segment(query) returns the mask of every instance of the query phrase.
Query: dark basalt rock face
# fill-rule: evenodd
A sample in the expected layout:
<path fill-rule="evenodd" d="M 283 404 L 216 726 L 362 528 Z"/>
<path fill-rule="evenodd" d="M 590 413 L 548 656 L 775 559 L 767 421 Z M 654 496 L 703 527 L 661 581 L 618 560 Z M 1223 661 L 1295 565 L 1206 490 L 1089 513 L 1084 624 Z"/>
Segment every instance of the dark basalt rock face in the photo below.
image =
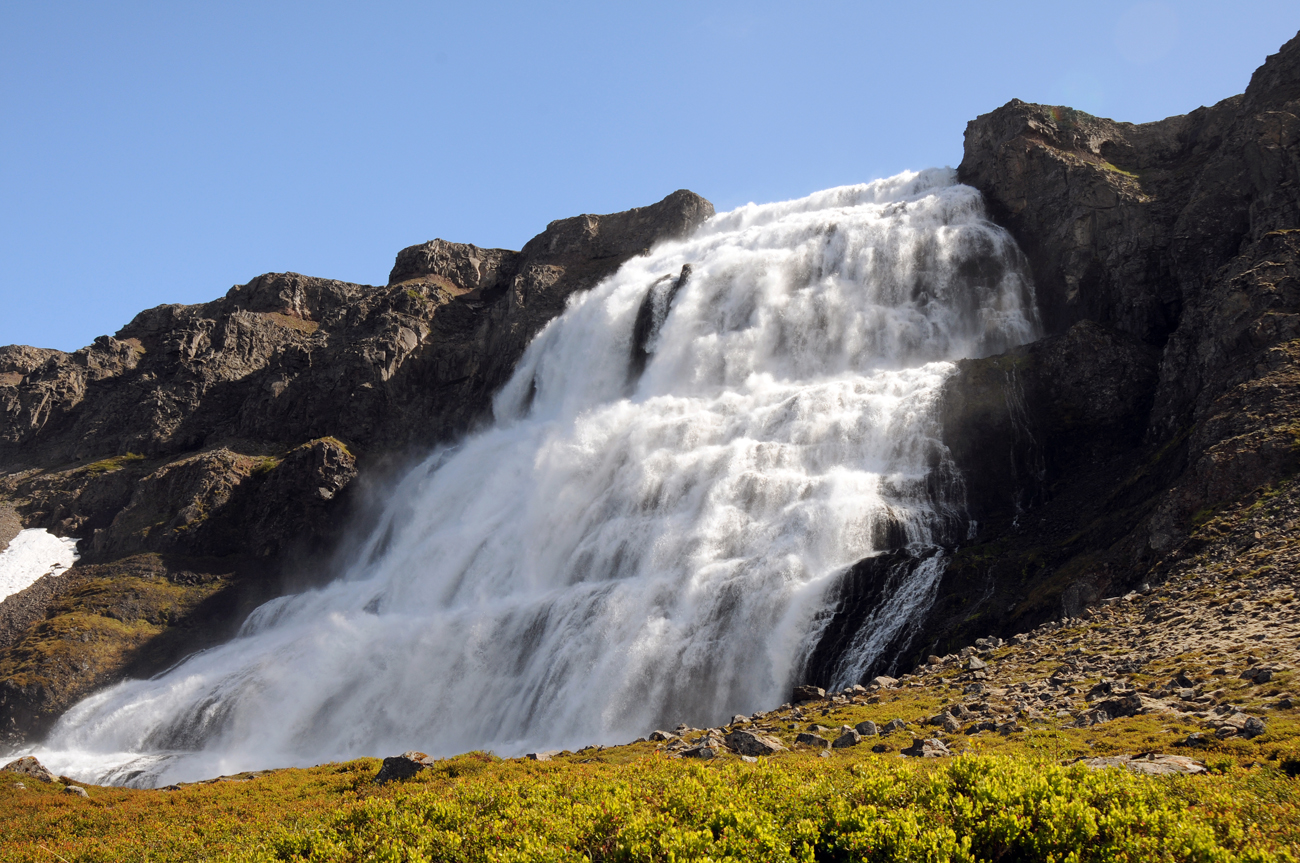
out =
<path fill-rule="evenodd" d="M 327 578 L 326 553 L 335 542 L 361 465 L 382 466 L 462 433 L 490 416 L 492 394 L 505 382 L 529 340 L 564 307 L 569 295 L 589 288 L 659 241 L 682 236 L 714 213 L 711 203 L 688 191 L 677 191 L 655 205 L 610 215 L 586 215 L 555 221 L 517 253 L 437 240 L 400 251 L 387 286 L 365 286 L 287 273 L 263 275 L 207 304 L 162 306 L 142 312 L 120 332 L 73 353 L 19 346 L 0 347 L 0 545 L 20 527 L 40 527 L 80 539 L 81 563 L 65 575 L 46 579 L 0 604 L 0 737 L 14 740 L 42 732 L 62 710 L 89 692 L 123 676 L 154 673 L 187 653 L 225 637 L 249 609 L 315 571 Z"/>
<path fill-rule="evenodd" d="M 887 648 L 873 672 L 912 668 L 929 653 L 942 654 L 990 633 L 1006 636 L 1052 617 L 1078 614 L 1087 603 L 1142 581 L 1159 582 L 1165 569 L 1206 540 L 1189 536 L 1209 512 L 1273 490 L 1296 472 L 1300 401 L 1300 39 L 1297 35 L 1255 72 L 1244 94 L 1178 117 L 1141 125 L 1115 122 L 1066 108 L 1014 101 L 969 123 L 959 178 L 983 191 L 991 216 L 1012 232 L 1029 260 L 1049 337 L 998 357 L 961 362 L 944 395 L 945 442 L 965 482 L 973 537 L 948 549 L 951 557 L 929 613 Z M 847 619 L 896 562 L 898 551 L 850 572 L 835 622 Z M 806 671 L 809 682 L 827 682 L 835 651 L 818 649 Z"/>

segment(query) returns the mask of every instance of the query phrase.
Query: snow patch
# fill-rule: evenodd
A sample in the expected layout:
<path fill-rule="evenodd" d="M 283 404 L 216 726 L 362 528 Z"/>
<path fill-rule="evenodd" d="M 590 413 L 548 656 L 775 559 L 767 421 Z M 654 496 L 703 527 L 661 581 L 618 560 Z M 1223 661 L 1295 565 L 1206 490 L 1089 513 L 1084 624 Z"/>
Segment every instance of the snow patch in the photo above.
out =
<path fill-rule="evenodd" d="M 21 531 L 0 554 L 0 601 L 26 588 L 47 574 L 58 574 L 71 567 L 78 557 L 76 550 L 76 539 L 57 537 L 40 528 Z"/>

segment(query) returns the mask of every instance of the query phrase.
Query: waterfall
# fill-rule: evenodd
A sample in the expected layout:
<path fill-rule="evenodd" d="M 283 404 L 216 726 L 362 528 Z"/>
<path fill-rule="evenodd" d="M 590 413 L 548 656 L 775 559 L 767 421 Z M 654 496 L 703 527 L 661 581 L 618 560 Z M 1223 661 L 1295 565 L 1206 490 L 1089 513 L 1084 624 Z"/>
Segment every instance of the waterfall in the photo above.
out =
<path fill-rule="evenodd" d="M 978 194 L 945 169 L 925 171 L 716 215 L 688 239 L 659 245 L 568 305 L 532 342 L 494 404 L 494 425 L 430 456 L 393 487 L 381 519 L 346 575 L 320 589 L 271 601 L 253 612 L 233 641 L 201 653 L 155 679 L 126 681 L 83 700 L 62 718 L 38 754 L 57 771 L 98 780 L 148 785 L 250 769 L 421 749 L 439 756 L 482 747 L 504 753 L 631 740 L 660 725 L 706 725 L 784 702 L 840 579 L 852 564 L 892 545 L 934 552 L 881 619 L 890 621 L 928 595 L 942 560 L 936 549 L 963 511 L 959 484 L 933 482 L 946 457 L 936 422 L 935 400 L 956 359 L 999 352 L 1035 336 L 1033 294 L 1011 237 L 987 220 Z M 842 668 L 866 667 L 882 641 L 863 631 Z"/>

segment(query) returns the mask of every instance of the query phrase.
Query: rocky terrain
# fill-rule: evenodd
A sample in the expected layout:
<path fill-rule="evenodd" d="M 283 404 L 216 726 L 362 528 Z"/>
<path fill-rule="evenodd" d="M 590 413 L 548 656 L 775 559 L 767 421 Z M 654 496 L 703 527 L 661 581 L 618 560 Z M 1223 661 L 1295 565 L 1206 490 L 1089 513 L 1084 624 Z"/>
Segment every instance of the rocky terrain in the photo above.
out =
<path fill-rule="evenodd" d="M 895 678 L 882 675 L 838 693 L 805 684 L 794 689 L 790 703 L 709 729 L 679 728 L 651 733 L 647 739 L 670 756 L 691 758 L 771 756 L 786 750 L 814 749 L 830 757 L 836 750 L 865 746 L 875 752 L 930 759 L 979 750 L 986 737 L 1013 743 L 1026 735 L 1049 734 L 1066 761 L 1080 759 L 1095 767 L 1123 766 L 1144 774 L 1201 773 L 1215 757 L 1232 757 L 1246 763 L 1277 762 L 1295 755 L 1300 653 L 1300 544 L 1294 532 L 1300 521 L 1300 490 L 1289 483 L 1279 494 L 1232 507 L 1192 531 L 1197 549 L 1175 564 L 1162 583 L 1101 600 L 1072 616 L 1044 622 L 1029 632 L 979 638 L 952 654 L 929 656 L 915 668 Z M 559 753 L 541 753 L 529 757 L 554 758 Z"/>
<path fill-rule="evenodd" d="M 1265 61 L 1241 96 L 1156 123 L 1134 125 L 1016 100 L 969 123 L 959 177 L 982 191 L 993 218 L 1012 232 L 1029 260 L 1047 332 L 1046 338 L 999 356 L 962 362 L 943 399 L 946 438 L 970 520 L 954 533 L 935 605 L 897 638 L 870 674 L 903 681 L 816 707 L 796 706 L 729 728 L 665 733 L 661 746 L 748 754 L 754 733 L 794 747 L 793 731 L 835 742 L 904 692 L 947 701 L 946 715 L 899 717 L 910 723 L 938 718 L 930 751 L 1030 721 L 1084 728 L 1123 713 L 1166 716 L 1208 735 L 1247 739 L 1266 708 L 1282 709 L 1293 656 L 1294 475 L 1300 430 L 1300 45 L 1299 36 Z M 19 346 L 0 348 L 0 532 L 33 525 L 82 539 L 80 565 L 0 603 L 0 731 L 9 741 L 40 734 L 75 699 L 124 675 L 150 673 L 229 633 L 253 604 L 297 585 L 328 577 L 344 519 L 369 478 L 480 423 L 527 342 L 567 301 L 659 240 L 684 234 L 713 213 L 708 202 L 684 190 L 638 211 L 560 220 L 515 253 L 435 240 L 400 252 L 386 287 L 361 286 L 291 274 L 264 275 L 208 304 L 148 309 L 115 335 L 72 354 Z M 838 612 L 806 670 L 804 684 L 825 687 L 845 634 L 880 597 L 907 548 L 856 565 L 844 582 Z M 808 730 L 825 709 L 829 731 Z"/>

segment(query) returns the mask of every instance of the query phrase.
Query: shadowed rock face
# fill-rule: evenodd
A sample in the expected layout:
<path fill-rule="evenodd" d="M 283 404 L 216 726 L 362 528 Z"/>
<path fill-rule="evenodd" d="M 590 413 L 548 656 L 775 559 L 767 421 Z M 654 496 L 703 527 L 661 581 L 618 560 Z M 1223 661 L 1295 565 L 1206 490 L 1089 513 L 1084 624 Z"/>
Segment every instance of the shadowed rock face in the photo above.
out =
<path fill-rule="evenodd" d="M 1085 604 L 1141 581 L 1159 582 L 1173 565 L 1209 541 L 1192 533 L 1212 512 L 1273 492 L 1295 474 L 1300 414 L 1300 41 L 1297 35 L 1255 72 L 1245 93 L 1179 117 L 1142 125 L 1114 122 L 1063 107 L 1012 102 L 969 123 L 959 177 L 983 192 L 992 216 L 1013 233 L 1029 260 L 1049 337 L 998 357 L 964 361 L 945 389 L 946 443 L 964 478 L 974 535 L 953 545 L 934 608 L 887 649 L 878 670 L 898 670 L 989 633 L 1008 635 L 1055 616 L 1078 614 Z M 852 617 L 857 599 L 873 596 L 900 552 L 858 565 L 847 580 L 839 616 Z M 829 659 L 810 664 L 809 681 L 825 681 Z"/>
<path fill-rule="evenodd" d="M 71 354 L 23 346 L 0 347 L 0 510 L 7 543 L 15 512 L 21 524 L 81 538 L 82 564 L 58 579 L 45 579 L 0 605 L 0 734 L 12 739 L 41 730 L 75 699 L 126 674 L 147 674 L 228 633 L 250 606 L 283 590 L 287 559 L 325 578 L 324 552 L 334 543 L 360 463 L 379 465 L 459 435 L 490 416 L 492 394 L 505 382 L 530 339 L 564 307 L 569 295 L 592 286 L 653 244 L 684 235 L 714 213 L 711 203 L 680 190 L 654 205 L 612 215 L 587 215 L 556 221 L 517 253 L 437 240 L 399 252 L 388 286 L 358 285 L 288 273 L 263 275 L 208 304 L 161 306 L 141 313 L 118 333 Z"/>

